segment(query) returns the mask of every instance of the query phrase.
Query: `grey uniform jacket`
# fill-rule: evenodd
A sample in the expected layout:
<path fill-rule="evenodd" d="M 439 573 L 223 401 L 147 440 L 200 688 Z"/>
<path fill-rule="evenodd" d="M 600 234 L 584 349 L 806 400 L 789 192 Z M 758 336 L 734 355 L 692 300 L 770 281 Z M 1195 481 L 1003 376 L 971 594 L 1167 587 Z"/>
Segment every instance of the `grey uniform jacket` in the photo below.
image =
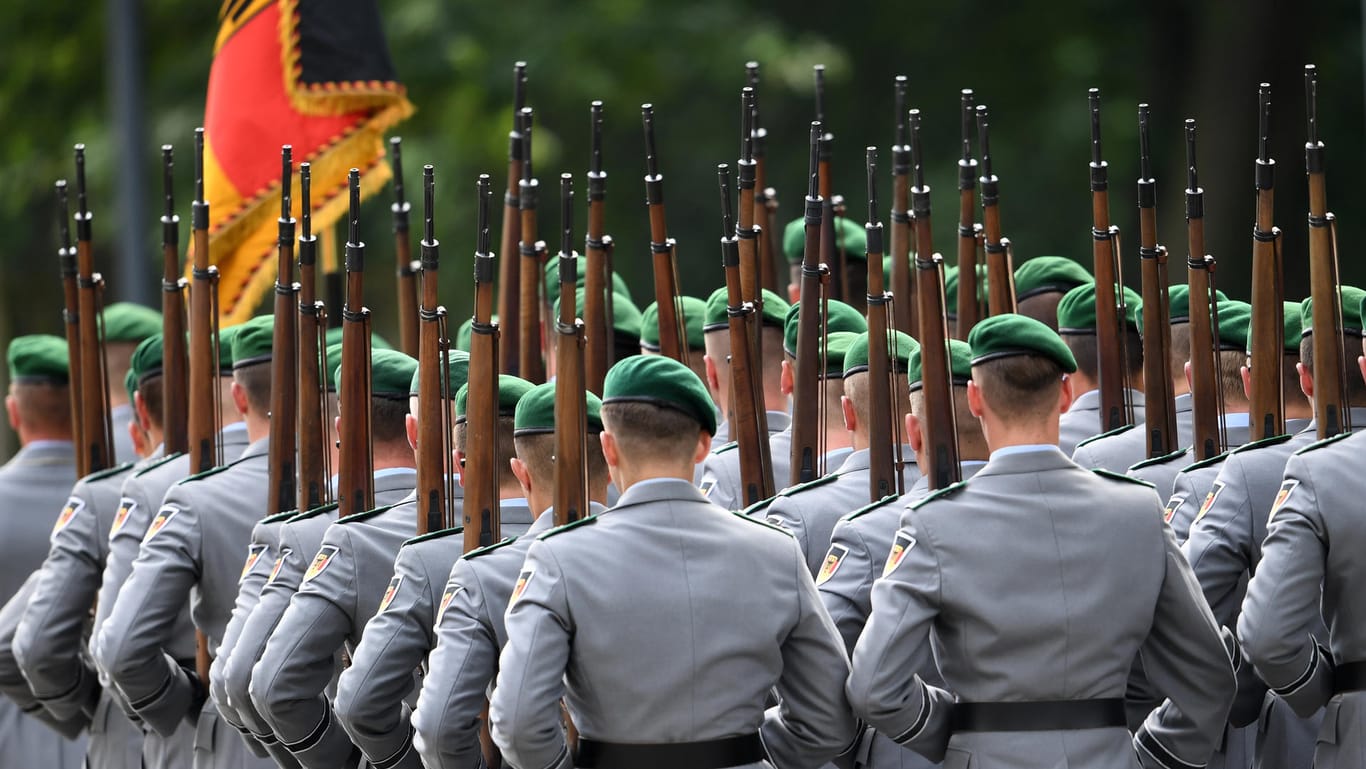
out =
<path fill-rule="evenodd" d="M 1126 427 L 1086 439 L 1078 443 L 1072 454 L 1073 461 L 1085 468 L 1099 468 L 1122 474 L 1130 467 L 1147 458 L 1148 438 L 1146 430 L 1142 429 L 1146 421 L 1136 426 Z M 1189 446 L 1191 442 L 1193 412 L 1191 394 L 1181 394 L 1174 399 L 1176 430 L 1175 446 Z"/>
<path fill-rule="evenodd" d="M 841 517 L 869 503 L 869 451 L 865 449 L 850 453 L 836 471 L 819 479 L 787 489 L 780 493 L 765 507 L 756 506 L 753 512 L 747 512 L 786 529 L 795 536 L 813 576 L 819 572 L 830 545 L 833 529 Z M 907 461 L 902 470 L 903 488 L 910 488 L 921 477 L 910 448 L 902 446 L 903 456 Z"/>
<path fill-rule="evenodd" d="M 1097 389 L 1078 395 L 1067 411 L 1060 416 L 1060 436 L 1059 445 L 1064 454 L 1071 456 L 1081 442 L 1087 439 L 1101 434 L 1100 394 Z M 1133 402 L 1134 424 L 1143 424 L 1145 415 L 1143 392 L 1129 390 Z"/>
<path fill-rule="evenodd" d="M 493 737 L 509 764 L 520 767 L 569 767 L 571 762 L 558 720 L 562 695 L 581 737 L 603 741 L 661 744 L 710 740 L 759 732 L 776 767 L 818 767 L 846 747 L 855 734 L 841 685 L 848 668 L 839 638 L 820 602 L 804 559 L 789 534 L 711 504 L 688 481 L 659 479 L 633 484 L 609 512 L 545 533 L 532 543 L 506 616 L 508 638 L 489 708 Z M 765 695 L 776 685 L 779 705 L 764 713 Z"/>
<path fill-rule="evenodd" d="M 1238 636 L 1246 655 L 1265 682 L 1298 714 L 1305 718 L 1324 706 L 1313 765 L 1325 769 L 1366 766 L 1366 693 L 1358 691 L 1335 692 L 1334 667 L 1366 660 L 1366 558 L 1366 529 L 1361 520 L 1363 485 L 1360 464 L 1366 433 L 1360 432 L 1313 443 L 1290 457 L 1270 515 L 1260 561 L 1249 584 L 1238 625 Z M 1313 631 L 1322 618 L 1329 628 L 1327 648 L 1314 638 Z"/>
<path fill-rule="evenodd" d="M 712 502 L 726 509 L 737 510 L 745 506 L 739 463 L 738 444 L 728 443 L 716 449 L 704 459 L 701 467 L 699 487 Z M 790 416 L 782 412 L 767 411 L 766 415 L 769 433 L 771 460 L 775 490 L 784 488 L 789 484 L 790 472 Z"/>
<path fill-rule="evenodd" d="M 905 512 L 882 577 L 872 588 L 872 615 L 854 650 L 848 693 L 857 714 L 894 740 L 950 767 L 1133 767 L 1136 753 L 1124 727 L 1031 733 L 951 732 L 954 700 L 977 702 L 1067 700 L 1123 697 L 1132 661 L 1141 652 L 1150 677 L 1171 699 L 1141 727 L 1137 740 L 1149 765 L 1154 753 L 1198 765 L 1209 755 L 1222 731 L 1233 693 L 1233 671 L 1214 621 L 1167 526 L 1160 520 L 1160 503 L 1150 487 L 1085 471 L 1052 447 L 998 452 L 971 480 L 931 496 Z M 909 671 L 923 669 L 935 655 L 948 689 L 930 686 Z"/>
<path fill-rule="evenodd" d="M 1161 498 L 1169 500 L 1173 492 L 1177 475 L 1196 460 L 1193 450 L 1188 446 L 1162 457 L 1146 460 L 1133 465 L 1125 474 L 1152 484 Z M 1246 425 L 1234 425 L 1226 428 L 1228 447 L 1237 447 L 1247 442 L 1251 429 Z"/>

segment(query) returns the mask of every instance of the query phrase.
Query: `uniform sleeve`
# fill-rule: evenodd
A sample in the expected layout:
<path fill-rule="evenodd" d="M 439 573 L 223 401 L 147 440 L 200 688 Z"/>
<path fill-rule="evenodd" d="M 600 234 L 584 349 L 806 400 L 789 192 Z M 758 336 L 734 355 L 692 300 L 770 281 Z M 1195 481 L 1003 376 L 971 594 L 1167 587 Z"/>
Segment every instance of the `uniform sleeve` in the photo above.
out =
<path fill-rule="evenodd" d="M 0 611 L 0 693 L 13 701 L 24 714 L 38 719 L 68 739 L 75 739 L 89 725 L 90 716 L 79 710 L 74 716 L 63 719 L 56 718 L 39 703 L 23 676 L 12 650 L 14 636 L 27 602 L 37 584 L 38 574 L 34 572 Z"/>
<path fill-rule="evenodd" d="M 568 665 L 573 632 L 566 589 L 558 562 L 546 541 L 537 541 L 531 545 L 519 579 L 522 592 L 511 600 L 506 617 L 508 640 L 500 657 L 498 678 L 490 704 L 490 723 L 493 738 L 508 764 L 525 769 L 569 768 L 572 764 L 561 723 L 559 703 L 565 692 L 563 677 Z"/>
<path fill-rule="evenodd" d="M 446 608 L 439 613 L 436 625 L 437 640 L 413 718 L 415 730 L 414 743 L 427 769 L 472 769 L 480 763 L 480 717 L 488 688 L 497 670 L 499 649 L 481 586 L 474 569 L 466 560 L 456 562 L 441 599 Z"/>
<path fill-rule="evenodd" d="M 1161 526 L 1165 571 L 1148 636 L 1139 651 L 1144 671 L 1156 690 L 1165 694 L 1168 699 L 1146 719 L 1135 736 L 1140 761 L 1144 766 L 1165 768 L 1203 764 L 1220 742 L 1235 690 L 1234 674 L 1229 655 L 1210 611 L 1169 526 Z"/>
<path fill-rule="evenodd" d="M 1187 541 L 1192 524 L 1199 511 L 1204 509 L 1204 502 L 1207 489 L 1201 488 L 1204 484 L 1200 483 L 1196 473 L 1182 472 L 1174 478 L 1172 491 L 1167 500 L 1167 509 L 1172 511 L 1168 522 L 1179 545 Z M 1172 507 L 1172 501 L 1179 501 L 1183 503 Z"/>
<path fill-rule="evenodd" d="M 95 623 L 91 641 L 91 651 L 97 666 L 102 666 L 95 652 L 100 630 L 112 611 L 118 596 L 131 571 L 133 562 L 137 557 L 146 526 L 156 505 L 145 502 L 141 481 L 131 477 L 124 485 L 122 497 L 109 533 L 108 552 L 104 565 L 96 605 Z"/>
<path fill-rule="evenodd" d="M 162 650 L 198 578 L 202 541 L 200 524 L 193 506 L 173 489 L 150 523 L 128 578 L 105 625 L 101 627 L 96 654 L 137 715 L 164 737 L 173 736 L 184 717 L 192 714 L 203 701 L 205 693 L 193 670 L 186 669 Z"/>
<path fill-rule="evenodd" d="M 85 709 L 92 712 L 100 691 L 97 673 L 82 654 L 84 631 L 99 588 L 102 566 L 101 531 L 94 506 L 82 495 L 73 495 L 66 505 L 54 531 L 48 556 L 38 573 L 38 581 L 16 633 L 13 650 L 34 694 L 46 709 L 59 718 L 72 718 Z"/>
<path fill-rule="evenodd" d="M 1096 454 L 1092 448 L 1094 444 L 1089 444 L 1076 447 L 1071 456 L 1073 462 L 1085 468 L 1090 469 L 1104 467 L 1104 465 Z"/>
<path fill-rule="evenodd" d="M 829 550 L 816 579 L 820 597 L 826 610 L 842 638 L 847 654 L 852 655 L 855 644 L 867 621 L 871 589 L 875 578 L 873 556 L 861 528 L 852 521 L 842 520 L 835 525 Z M 880 543 L 884 549 L 889 543 Z"/>
<path fill-rule="evenodd" d="M 866 627 L 854 648 L 847 692 L 854 713 L 894 740 L 936 762 L 943 760 L 950 734 L 950 707 L 954 698 L 949 692 L 927 684 L 919 675 L 906 675 L 934 664 L 929 632 L 940 609 L 942 578 L 941 566 L 929 533 L 917 512 L 911 509 L 902 517 L 902 527 L 894 536 L 883 577 L 874 583 L 871 594 L 871 613 Z"/>
<path fill-rule="evenodd" d="M 361 639 L 352 656 L 352 664 L 340 676 L 335 701 L 337 717 L 353 741 L 376 769 L 391 769 L 395 767 L 420 767 L 420 761 L 413 747 L 409 707 L 404 700 L 414 689 L 414 673 L 422 664 L 429 650 L 434 614 L 432 592 L 420 544 L 401 547 L 395 562 L 394 572 L 378 611 L 366 624 Z"/>
<path fill-rule="evenodd" d="M 210 669 L 210 689 L 212 697 L 225 721 L 240 732 L 245 732 L 246 728 L 229 695 L 226 679 L 226 668 L 231 652 L 236 646 L 247 617 L 259 602 L 260 594 L 274 561 L 276 550 L 263 541 L 265 534 L 258 525 L 247 551 L 242 573 L 238 585 L 238 592 L 230 618 Z M 247 739 L 247 743 L 259 756 L 263 753 L 255 740 Z"/>
<path fill-rule="evenodd" d="M 820 766 L 850 746 L 856 736 L 855 723 L 843 688 L 848 675 L 848 664 L 840 638 L 818 595 L 805 558 L 795 547 L 793 552 L 798 614 L 796 626 L 782 643 L 782 674 L 777 683 L 778 704 L 767 710 L 761 732 L 766 750 L 777 767 Z"/>
<path fill-rule="evenodd" d="M 1310 716 L 1332 698 L 1332 659 L 1310 634 L 1318 621 L 1327 553 L 1327 539 L 1310 464 L 1303 456 L 1292 456 L 1287 466 L 1281 493 L 1285 496 L 1281 505 L 1273 512 L 1255 576 L 1250 580 L 1238 625 L 1238 634 L 1243 650 L 1262 678 L 1302 719 Z"/>
<path fill-rule="evenodd" d="M 704 461 L 699 486 L 712 502 L 728 510 L 737 510 L 743 508 L 738 467 L 738 462 L 730 462 L 724 454 L 714 454 L 707 457 Z"/>
<path fill-rule="evenodd" d="M 303 766 L 312 769 L 328 769 L 346 764 L 356 751 L 337 720 L 324 692 L 335 670 L 334 655 L 352 632 L 355 611 L 356 569 L 346 527 L 330 527 L 301 584 L 266 645 L 260 660 L 252 669 L 249 692 L 253 704 L 272 731 Z"/>
<path fill-rule="evenodd" d="M 1224 464 L 1215 483 L 1222 484 L 1221 491 L 1212 501 L 1207 510 L 1192 523 L 1183 550 L 1217 622 L 1222 626 L 1231 626 L 1235 623 L 1240 606 L 1237 600 L 1243 575 L 1250 570 L 1252 555 L 1252 517 L 1255 513 L 1251 508 L 1244 462 L 1235 454 Z"/>
<path fill-rule="evenodd" d="M 813 560 L 810 553 L 812 547 L 824 547 L 826 543 L 814 543 L 810 541 L 810 532 L 807 525 L 807 511 L 801 502 L 791 497 L 777 496 L 764 513 L 765 520 L 769 523 L 780 527 L 791 533 L 796 540 L 804 562 L 809 563 Z"/>

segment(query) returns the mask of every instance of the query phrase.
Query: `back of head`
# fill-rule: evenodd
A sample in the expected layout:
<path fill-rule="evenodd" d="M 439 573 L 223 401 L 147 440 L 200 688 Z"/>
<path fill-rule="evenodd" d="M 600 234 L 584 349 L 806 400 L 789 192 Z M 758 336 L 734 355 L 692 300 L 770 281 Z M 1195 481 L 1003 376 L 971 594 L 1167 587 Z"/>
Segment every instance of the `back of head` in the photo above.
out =
<path fill-rule="evenodd" d="M 990 317 L 975 326 L 968 340 L 972 353 L 972 379 L 981 393 L 984 402 L 996 418 L 1006 423 L 1019 424 L 1057 420 L 1059 399 L 1063 375 L 1077 371 L 1076 361 L 1058 335 L 1038 321 L 1021 316 L 1008 314 Z"/>
<path fill-rule="evenodd" d="M 52 335 L 40 334 L 17 337 L 11 341 L 7 351 L 7 357 L 10 388 L 19 428 L 24 435 L 68 440 L 72 433 L 68 359 L 66 340 Z"/>
<path fill-rule="evenodd" d="M 1345 285 L 1340 287 L 1341 314 L 1343 331 L 1341 342 L 1344 353 L 1346 395 L 1349 405 L 1353 407 L 1366 406 L 1366 383 L 1352 363 L 1363 349 L 1362 326 L 1362 308 L 1366 294 L 1360 289 Z M 1312 297 L 1301 302 L 1301 339 L 1299 349 L 1300 361 L 1312 375 L 1315 361 L 1313 346 L 1314 333 L 1313 324 L 1313 301 Z"/>
<path fill-rule="evenodd" d="M 557 437 L 555 431 L 555 382 L 550 382 L 531 388 L 517 403 L 514 418 L 514 442 L 516 455 L 525 465 L 535 484 L 549 489 L 554 482 L 554 470 Z M 590 490 L 597 486 L 605 487 L 609 481 L 607 465 L 600 449 L 599 436 L 603 429 L 601 413 L 601 400 L 591 392 L 585 392 L 586 418 L 586 460 Z"/>
<path fill-rule="evenodd" d="M 515 413 L 519 401 L 535 387 L 529 382 L 513 375 L 499 375 L 497 381 L 496 403 L 482 406 L 495 408 L 497 412 L 496 451 L 500 461 L 496 463 L 499 487 L 508 487 L 517 485 L 517 480 L 506 460 L 517 455 L 515 439 Z M 455 410 L 456 416 L 454 442 L 456 450 L 469 454 L 467 416 L 470 405 L 468 401 L 469 389 L 467 382 L 456 394 Z"/>
<path fill-rule="evenodd" d="M 1065 257 L 1048 255 L 1034 257 L 1017 266 L 1014 275 L 1018 314 L 1040 321 L 1053 330 L 1058 330 L 1057 308 L 1062 296 L 1075 287 L 1091 281 L 1091 275 L 1078 263 Z"/>
<path fill-rule="evenodd" d="M 145 407 L 146 417 L 152 429 L 159 430 L 163 427 L 163 358 L 164 348 L 162 336 L 158 333 L 139 343 L 130 357 L 130 366 L 129 373 L 134 379 L 136 390 Z"/>
<path fill-rule="evenodd" d="M 686 366 L 667 358 L 652 356 L 627 359 L 614 365 L 605 379 L 602 412 L 604 428 L 613 436 L 619 448 L 620 464 L 625 467 L 646 466 L 658 463 L 679 465 L 690 463 L 701 433 L 714 434 L 716 428 L 715 415 L 710 397 L 704 385 Z"/>

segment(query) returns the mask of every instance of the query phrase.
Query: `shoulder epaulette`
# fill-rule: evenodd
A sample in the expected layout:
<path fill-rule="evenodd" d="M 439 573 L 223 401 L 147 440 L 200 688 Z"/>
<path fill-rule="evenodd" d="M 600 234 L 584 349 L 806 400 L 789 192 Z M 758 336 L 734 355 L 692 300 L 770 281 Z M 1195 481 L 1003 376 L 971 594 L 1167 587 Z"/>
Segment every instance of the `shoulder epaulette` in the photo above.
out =
<path fill-rule="evenodd" d="M 1230 452 L 1225 451 L 1212 457 L 1191 464 L 1181 469 L 1180 472 L 1184 473 L 1218 464 L 1226 460 Z"/>
<path fill-rule="evenodd" d="M 833 472 L 812 480 L 786 488 L 778 492 L 777 496 L 786 497 L 790 497 L 796 494 L 807 490 L 825 485 L 839 478 L 840 474 L 837 472 Z"/>
<path fill-rule="evenodd" d="M 463 526 L 454 526 L 410 538 L 402 543 L 401 547 L 405 547 L 416 543 L 438 539 L 463 532 Z"/>
<path fill-rule="evenodd" d="M 357 513 L 340 518 L 335 522 L 339 524 L 353 523 L 367 520 L 374 517 L 395 507 L 397 505 L 386 505 L 370 510 Z"/>
<path fill-rule="evenodd" d="M 942 489 L 936 490 L 925 497 L 911 504 L 909 509 L 917 509 L 930 502 L 950 495 L 967 486 L 967 481 L 959 481 L 948 486 Z"/>
<path fill-rule="evenodd" d="M 1334 436 L 1314 442 L 1295 452 L 1297 455 L 1304 454 L 1317 449 L 1333 444 L 1351 436 L 1353 434 L 1344 432 Z"/>
<path fill-rule="evenodd" d="M 339 507 L 339 503 L 335 502 L 331 502 L 305 511 L 290 511 L 295 513 L 289 520 L 292 521 L 300 521 L 315 517 L 323 513 L 335 510 Z"/>
<path fill-rule="evenodd" d="M 134 467 L 134 463 L 130 462 L 126 462 L 116 466 L 100 471 L 89 474 L 83 480 L 90 482 L 106 479 L 126 472 Z"/>
<path fill-rule="evenodd" d="M 773 524 L 761 519 L 752 517 L 742 512 L 738 512 L 732 511 L 732 515 L 751 523 L 757 525 L 783 533 L 790 537 L 794 536 L 791 532 L 784 528 Z"/>
<path fill-rule="evenodd" d="M 739 513 L 747 516 L 751 516 L 765 509 L 771 505 L 778 495 L 760 500 L 738 511 Z"/>
<path fill-rule="evenodd" d="M 556 535 L 584 526 L 596 523 L 598 519 L 598 515 L 591 515 L 580 519 L 548 530 L 537 536 L 537 540 L 544 540 Z"/>
<path fill-rule="evenodd" d="M 738 448 L 738 441 L 732 441 L 716 448 L 711 451 L 711 455 L 719 455 Z"/>
<path fill-rule="evenodd" d="M 176 452 L 174 453 L 157 459 L 141 469 L 135 472 L 133 477 L 140 477 L 154 469 L 163 465 L 175 459 L 184 455 L 184 452 Z"/>
<path fill-rule="evenodd" d="M 1094 468 L 1090 471 L 1099 476 L 1113 480 L 1122 481 L 1146 487 L 1152 489 L 1156 489 L 1155 484 L 1144 480 L 1123 474 L 1113 472 L 1103 468 Z"/>
<path fill-rule="evenodd" d="M 518 540 L 517 536 L 511 536 L 503 539 L 498 542 L 469 551 L 461 556 L 461 560 L 466 560 L 482 556 L 495 551 L 508 545 Z"/>
<path fill-rule="evenodd" d="M 851 521 L 868 513 L 886 506 L 899 499 L 901 495 L 888 495 L 877 501 L 857 509 L 844 516 L 844 520 Z"/>
<path fill-rule="evenodd" d="M 204 479 L 222 473 L 232 465 L 228 464 L 226 465 L 220 465 L 186 477 L 178 481 L 176 485 L 183 485 L 187 483 Z"/>
<path fill-rule="evenodd" d="M 291 519 L 300 513 L 297 509 L 292 509 L 267 516 L 259 521 L 260 524 L 271 524 L 284 522 Z"/>
<path fill-rule="evenodd" d="M 1136 425 L 1129 424 L 1088 438 L 1079 442 L 1076 447 L 1079 448 L 1083 447 L 1105 438 L 1115 436 L 1126 432 L 1135 429 Z"/>
<path fill-rule="evenodd" d="M 1249 442 L 1233 449 L 1228 453 L 1232 454 L 1281 444 L 1290 440 L 1294 434 L 1287 433 L 1280 435 Z"/>
<path fill-rule="evenodd" d="M 1182 456 L 1186 453 L 1187 449 L 1181 448 L 1167 454 L 1157 457 L 1146 459 L 1131 466 L 1128 470 L 1134 470 L 1167 463 Z"/>

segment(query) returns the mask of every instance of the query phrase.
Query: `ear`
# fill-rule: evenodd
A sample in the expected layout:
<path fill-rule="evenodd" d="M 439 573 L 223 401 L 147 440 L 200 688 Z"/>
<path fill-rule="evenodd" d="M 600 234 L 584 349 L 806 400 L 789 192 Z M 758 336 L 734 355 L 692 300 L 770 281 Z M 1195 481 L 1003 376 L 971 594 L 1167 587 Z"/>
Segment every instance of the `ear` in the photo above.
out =
<path fill-rule="evenodd" d="M 405 429 L 408 441 L 413 450 L 416 451 L 418 447 L 418 425 L 417 418 L 410 413 L 405 416 Z"/>
<path fill-rule="evenodd" d="M 702 462 L 710 452 L 712 435 L 705 430 L 700 430 L 692 462 L 694 466 Z"/>
<path fill-rule="evenodd" d="M 619 464 L 620 456 L 614 435 L 607 431 L 600 433 L 600 440 L 604 457 L 609 467 L 616 468 Z"/>
<path fill-rule="evenodd" d="M 1300 387 L 1305 397 L 1312 401 L 1314 397 L 1314 389 L 1312 371 L 1302 363 L 1296 362 L 1296 368 L 1299 379 Z"/>
<path fill-rule="evenodd" d="M 334 417 L 333 424 L 333 434 L 338 437 L 339 442 L 339 437 L 342 433 L 341 428 L 341 419 L 339 414 L 338 416 Z"/>
<path fill-rule="evenodd" d="M 231 397 L 234 405 L 240 415 L 245 418 L 248 414 L 250 410 L 245 389 L 238 382 L 233 381 L 231 387 Z"/>
<path fill-rule="evenodd" d="M 784 396 L 791 396 L 794 390 L 794 381 L 795 373 L 792 365 L 788 360 L 783 360 L 781 365 L 780 380 L 780 389 Z"/>
<path fill-rule="evenodd" d="M 528 498 L 532 497 L 533 484 L 532 477 L 525 463 L 517 457 L 513 457 L 508 460 L 512 471 L 523 491 L 523 495 Z"/>
<path fill-rule="evenodd" d="M 800 285 L 796 283 L 789 283 L 788 288 L 788 300 L 789 304 L 796 304 L 800 298 Z"/>
<path fill-rule="evenodd" d="M 1060 389 L 1059 414 L 1066 413 L 1074 399 L 1074 393 L 1072 381 L 1070 377 L 1064 376 Z"/>
<path fill-rule="evenodd" d="M 851 433 L 857 431 L 859 427 L 856 413 L 851 400 L 846 396 L 841 396 L 841 407 L 845 429 Z"/>
<path fill-rule="evenodd" d="M 1192 380 L 1191 365 L 1190 361 L 1186 361 L 1183 367 L 1184 373 L 1188 388 L 1193 393 L 1194 389 Z"/>
<path fill-rule="evenodd" d="M 1243 386 L 1244 395 L 1251 401 L 1251 375 L 1250 368 L 1247 364 L 1240 367 L 1240 374 Z"/>
<path fill-rule="evenodd" d="M 143 430 L 149 429 L 151 424 L 148 410 L 141 391 L 135 391 L 133 401 L 135 416 L 135 421 L 140 425 Z"/>
<path fill-rule="evenodd" d="M 914 453 L 919 454 L 922 450 L 924 443 L 924 438 L 920 421 L 914 414 L 908 413 L 905 417 L 905 426 L 908 443 Z"/>
<path fill-rule="evenodd" d="M 453 464 L 452 465 L 455 470 L 459 483 L 463 489 L 463 474 L 464 464 L 466 456 L 464 452 L 458 449 L 452 449 Z"/>
<path fill-rule="evenodd" d="M 1366 380 L 1366 355 L 1358 356 L 1358 363 L 1359 369 L 1362 375 L 1364 380 Z"/>
<path fill-rule="evenodd" d="M 974 417 L 981 418 L 984 414 L 984 401 L 979 387 L 974 380 L 969 380 L 967 387 L 968 403 L 970 412 Z"/>
<path fill-rule="evenodd" d="M 705 368 L 706 378 L 706 384 L 715 399 L 720 400 L 720 384 L 717 366 L 713 358 L 709 355 L 704 355 L 703 359 Z"/>

